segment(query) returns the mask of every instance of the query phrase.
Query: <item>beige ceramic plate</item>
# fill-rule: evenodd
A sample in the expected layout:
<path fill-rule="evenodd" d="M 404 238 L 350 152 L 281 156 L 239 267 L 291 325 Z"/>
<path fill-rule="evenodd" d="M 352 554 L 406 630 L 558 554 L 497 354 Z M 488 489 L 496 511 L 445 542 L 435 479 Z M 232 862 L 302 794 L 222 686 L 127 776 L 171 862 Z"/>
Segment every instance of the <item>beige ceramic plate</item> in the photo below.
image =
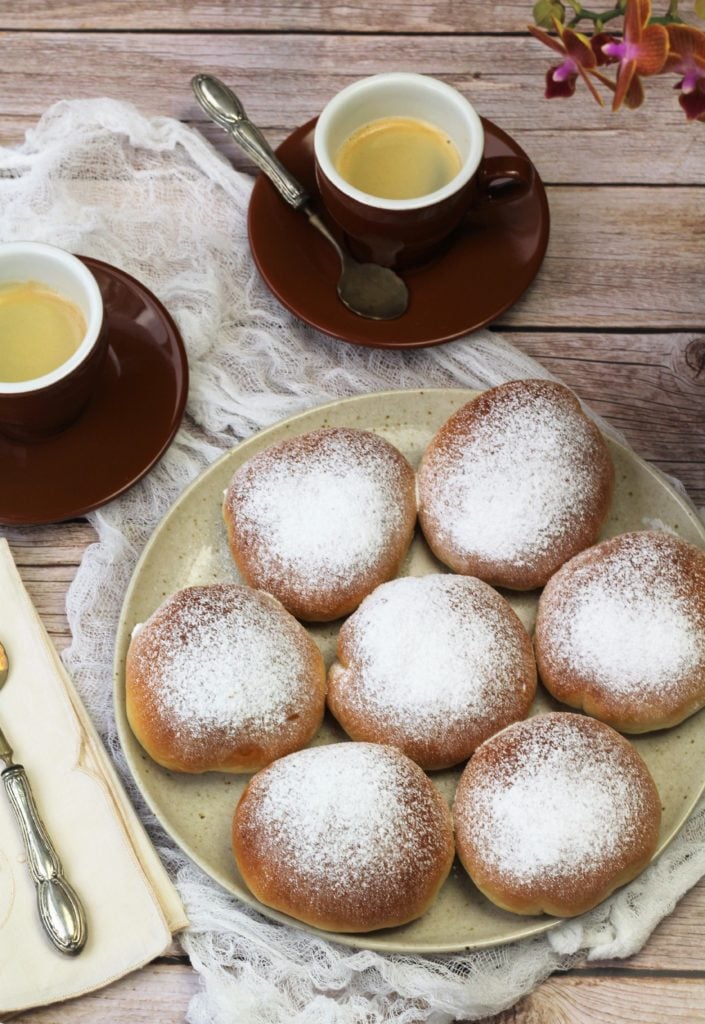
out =
<path fill-rule="evenodd" d="M 236 468 L 255 453 L 283 438 L 326 426 L 342 425 L 375 431 L 399 447 L 415 466 L 433 433 L 453 411 L 477 393 L 458 390 L 392 392 L 359 397 L 320 407 L 264 430 L 218 460 L 186 490 L 155 531 L 138 564 L 125 599 L 117 636 L 115 702 L 119 733 L 131 770 L 150 807 L 180 847 L 223 887 L 272 918 L 296 925 L 290 918 L 261 906 L 250 894 L 237 871 L 229 844 L 232 812 L 249 777 L 211 773 L 194 777 L 167 771 L 156 765 L 143 751 L 131 733 L 125 717 L 124 660 L 132 627 L 147 618 L 168 594 L 188 585 L 239 579 L 229 556 L 221 514 L 222 494 Z M 457 863 L 434 905 L 421 919 L 400 928 L 354 936 L 327 934 L 342 943 L 390 952 L 441 953 L 503 943 L 544 931 L 559 922 L 547 917 L 524 918 L 497 909 L 479 893 Z M 650 767 L 662 796 L 663 812 L 659 851 L 667 844 L 686 819 L 705 786 L 705 710 L 673 730 L 635 738 L 633 742 Z M 668 529 L 693 542 L 705 547 L 705 530 L 687 504 L 647 465 L 617 443 L 609 442 L 616 467 L 616 494 L 604 536 L 645 528 Z M 418 535 L 402 572 L 417 575 L 442 569 Z M 310 629 L 329 663 L 333 656 L 336 636 L 335 623 Z M 511 602 L 529 630 L 533 625 L 537 594 L 510 596 Z M 433 780 L 450 801 L 460 769 L 434 773 Z M 342 733 L 328 718 L 314 742 L 320 744 L 342 740 Z M 558 707 L 544 692 L 536 700 L 536 711 Z"/>

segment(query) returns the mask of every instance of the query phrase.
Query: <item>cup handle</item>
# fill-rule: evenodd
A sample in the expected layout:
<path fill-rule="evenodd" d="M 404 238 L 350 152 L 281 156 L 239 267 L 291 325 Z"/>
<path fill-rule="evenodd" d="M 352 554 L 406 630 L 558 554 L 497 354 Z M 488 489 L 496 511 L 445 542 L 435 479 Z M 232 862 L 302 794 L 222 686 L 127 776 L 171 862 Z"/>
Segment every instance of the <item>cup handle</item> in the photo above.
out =
<path fill-rule="evenodd" d="M 516 200 L 527 193 L 533 184 L 534 176 L 534 167 L 528 159 L 522 157 L 508 156 L 486 157 L 480 165 L 478 181 L 480 193 L 483 200 L 495 205 L 499 205 Z M 507 182 L 502 188 L 492 187 L 500 182 Z"/>

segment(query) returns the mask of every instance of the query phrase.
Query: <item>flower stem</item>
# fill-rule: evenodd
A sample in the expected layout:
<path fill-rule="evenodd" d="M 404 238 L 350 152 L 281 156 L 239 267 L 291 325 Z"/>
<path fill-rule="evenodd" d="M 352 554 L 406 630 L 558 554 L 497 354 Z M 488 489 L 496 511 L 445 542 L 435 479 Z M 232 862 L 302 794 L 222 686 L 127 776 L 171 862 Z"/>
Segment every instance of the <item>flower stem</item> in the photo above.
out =
<path fill-rule="evenodd" d="M 569 27 L 573 28 L 578 25 L 581 21 L 586 20 L 592 21 L 595 24 L 599 23 L 601 25 L 623 15 L 624 11 L 624 3 L 618 3 L 616 6 L 603 12 L 598 12 L 582 7 L 578 5 L 579 9 L 569 23 Z"/>
<path fill-rule="evenodd" d="M 569 27 L 574 28 L 582 21 L 591 21 L 597 30 L 601 31 L 605 24 L 624 15 L 627 0 L 617 0 L 614 7 L 603 11 L 596 11 L 583 7 L 580 3 L 573 0 L 568 0 L 575 13 L 568 23 Z M 670 0 L 666 14 L 659 16 L 652 16 L 649 20 L 649 24 L 656 24 L 667 25 L 677 23 L 682 23 L 683 19 L 678 14 L 679 0 Z"/>

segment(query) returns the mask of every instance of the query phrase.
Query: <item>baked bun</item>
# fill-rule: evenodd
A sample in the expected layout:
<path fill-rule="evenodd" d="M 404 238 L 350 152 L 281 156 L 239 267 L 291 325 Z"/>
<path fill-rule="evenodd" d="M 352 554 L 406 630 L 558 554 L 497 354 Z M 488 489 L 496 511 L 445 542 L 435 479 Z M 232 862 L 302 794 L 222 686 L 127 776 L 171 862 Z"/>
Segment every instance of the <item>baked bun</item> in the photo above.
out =
<path fill-rule="evenodd" d="M 300 751 L 274 763 L 251 779 L 236 808 L 233 824 L 233 849 L 242 877 L 258 901 L 317 928 L 342 932 L 363 932 L 405 924 L 425 913 L 448 874 L 454 857 L 451 816 L 446 803 L 421 769 L 395 748 L 361 743 L 339 743 Z"/>
<path fill-rule="evenodd" d="M 402 454 L 384 439 L 369 432 L 340 427 L 323 429 L 287 439 L 255 455 L 237 470 L 226 493 L 223 511 L 233 558 L 247 582 L 274 595 L 297 617 L 311 621 L 331 621 L 351 612 L 376 586 L 397 574 L 412 538 L 416 515 L 414 471 Z"/>
<path fill-rule="evenodd" d="M 396 746 L 425 769 L 442 769 L 466 760 L 481 742 L 513 721 L 526 717 L 536 690 L 536 670 L 530 638 L 508 602 L 486 584 L 474 578 L 439 574 L 396 579 L 377 588 L 342 626 L 338 639 L 338 660 L 328 672 L 328 708 L 351 738 Z"/>
<path fill-rule="evenodd" d="M 424 535 L 435 555 L 456 572 L 476 576 L 491 584 L 524 591 L 544 585 L 557 568 L 579 551 L 595 542 L 607 515 L 613 489 L 614 469 L 604 440 L 594 423 L 584 415 L 575 396 L 562 385 L 546 380 L 517 380 L 488 390 L 458 410 L 436 433 L 424 455 L 418 472 L 419 516 Z"/>
<path fill-rule="evenodd" d="M 189 587 L 170 596 L 133 635 L 126 660 L 126 710 L 132 731 L 149 755 L 163 767 L 182 772 L 251 772 L 307 744 L 321 724 L 325 698 L 325 668 L 320 652 L 303 627 L 271 596 L 233 583 Z"/>
<path fill-rule="evenodd" d="M 513 913 L 533 915 L 544 913 L 568 918 L 585 912 L 605 899 L 613 890 L 634 878 L 648 863 L 656 850 L 661 814 L 659 794 L 644 761 L 628 741 L 606 725 L 588 717 L 569 713 L 552 713 L 513 724 L 481 745 L 466 768 L 457 787 L 454 808 L 457 850 L 464 867 L 479 889 L 496 905 Z"/>
<path fill-rule="evenodd" d="M 534 643 L 540 674 L 547 689 L 561 702 L 583 710 L 623 732 L 638 733 L 674 726 L 705 705 L 705 552 L 676 537 L 663 533 L 646 531 L 623 534 L 586 550 L 571 560 L 550 580 L 540 598 Z"/>

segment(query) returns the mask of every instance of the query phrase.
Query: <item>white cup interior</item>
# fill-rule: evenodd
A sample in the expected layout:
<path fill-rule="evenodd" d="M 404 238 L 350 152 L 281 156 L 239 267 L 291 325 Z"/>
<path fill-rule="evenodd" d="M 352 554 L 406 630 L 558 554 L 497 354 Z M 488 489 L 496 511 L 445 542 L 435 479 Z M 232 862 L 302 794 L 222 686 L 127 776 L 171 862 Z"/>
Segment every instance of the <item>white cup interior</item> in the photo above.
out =
<path fill-rule="evenodd" d="M 34 390 L 51 385 L 69 374 L 86 359 L 98 340 L 103 318 L 103 305 L 99 287 L 93 275 L 79 259 L 64 250 L 44 243 L 26 242 L 0 243 L 0 287 L 12 284 L 34 282 L 51 289 L 78 306 L 86 322 L 86 332 L 80 345 L 68 360 L 50 373 L 30 380 L 15 382 L 0 382 L 0 394 L 16 394 Z"/>
<path fill-rule="evenodd" d="M 473 176 L 479 165 L 484 147 L 484 132 L 481 119 L 469 102 L 453 88 L 440 80 L 414 73 L 395 72 L 373 76 L 354 83 L 342 90 L 326 105 L 317 122 L 314 137 L 315 154 L 320 168 L 326 176 L 340 191 L 366 205 L 386 209 L 414 209 L 437 203 L 458 191 Z M 336 170 L 334 161 L 340 146 L 359 128 L 371 121 L 389 116 L 412 117 L 434 124 L 453 141 L 461 160 L 461 169 L 453 179 L 440 190 L 412 199 L 388 199 L 369 195 L 350 185 Z"/>

